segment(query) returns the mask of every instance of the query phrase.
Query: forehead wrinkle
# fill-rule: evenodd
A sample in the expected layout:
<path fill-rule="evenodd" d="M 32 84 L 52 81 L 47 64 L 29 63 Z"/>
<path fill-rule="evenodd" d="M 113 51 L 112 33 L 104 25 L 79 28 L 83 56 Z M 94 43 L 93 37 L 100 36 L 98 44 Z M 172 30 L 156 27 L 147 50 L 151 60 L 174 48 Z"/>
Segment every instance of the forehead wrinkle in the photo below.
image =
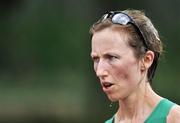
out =
<path fill-rule="evenodd" d="M 124 41 L 127 46 L 128 44 L 128 34 L 123 31 L 117 30 L 117 28 L 109 28 L 105 29 L 95 33 L 92 38 L 92 49 L 93 47 L 97 50 L 99 49 L 100 51 L 102 43 L 104 43 L 107 45 L 104 45 L 103 49 L 106 50 L 112 50 L 113 48 L 117 48 L 117 49 L 121 47 L 124 45 L 121 46 L 121 45 Z M 117 43 L 112 43 L 115 42 Z M 113 36 L 110 36 L 111 35 Z"/>

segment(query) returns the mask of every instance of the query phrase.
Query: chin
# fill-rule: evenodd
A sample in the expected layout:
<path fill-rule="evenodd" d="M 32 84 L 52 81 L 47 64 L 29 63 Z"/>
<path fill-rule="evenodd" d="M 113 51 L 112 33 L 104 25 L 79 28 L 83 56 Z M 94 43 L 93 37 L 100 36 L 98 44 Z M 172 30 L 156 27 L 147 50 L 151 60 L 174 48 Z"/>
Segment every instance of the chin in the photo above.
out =
<path fill-rule="evenodd" d="M 116 102 L 120 100 L 123 100 L 127 98 L 127 96 L 123 95 L 107 95 L 109 100 L 112 102 Z"/>
<path fill-rule="evenodd" d="M 110 96 L 108 96 L 108 98 L 111 102 L 115 102 L 119 101 L 119 98 Z"/>

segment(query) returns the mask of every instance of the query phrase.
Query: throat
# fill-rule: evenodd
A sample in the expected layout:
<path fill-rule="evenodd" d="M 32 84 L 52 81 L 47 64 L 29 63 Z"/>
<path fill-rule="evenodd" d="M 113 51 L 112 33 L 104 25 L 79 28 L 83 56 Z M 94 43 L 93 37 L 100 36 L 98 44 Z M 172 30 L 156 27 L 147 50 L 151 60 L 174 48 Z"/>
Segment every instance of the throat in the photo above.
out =
<path fill-rule="evenodd" d="M 119 100 L 119 108 L 115 116 L 115 120 L 119 122 L 114 122 L 117 123 L 123 122 L 132 123 L 130 122 L 137 123 L 143 123 L 151 113 L 152 112 L 154 108 L 158 103 L 161 98 L 161 97 L 156 94 L 151 88 L 150 85 L 144 88 L 146 89 L 141 93 L 135 93 L 128 97 L 128 98 L 121 100 Z"/>
<path fill-rule="evenodd" d="M 125 109 L 123 110 L 123 107 L 122 110 L 124 111 L 119 111 L 116 113 L 115 118 L 115 123 L 122 123 L 120 122 L 125 123 L 143 123 L 145 120 L 144 112 L 144 108 L 140 109 L 142 110 L 130 109 Z"/>
<path fill-rule="evenodd" d="M 134 93 L 125 99 L 121 100 L 119 100 L 119 108 L 116 116 L 119 122 L 120 121 L 127 121 L 127 123 L 132 123 L 129 121 L 133 121 L 133 123 L 140 123 L 144 121 L 146 116 L 145 117 L 146 113 L 146 109 L 148 109 L 148 106 L 147 106 L 145 98 L 146 98 L 145 94 L 145 90 L 142 94 L 141 92 Z"/>
<path fill-rule="evenodd" d="M 140 103 L 142 104 L 133 104 L 129 106 L 122 106 L 122 104 L 117 114 L 119 115 L 117 116 L 123 117 L 127 119 L 135 119 L 140 117 L 138 116 L 143 116 L 145 111 L 144 109 L 145 109 L 144 103 Z"/>

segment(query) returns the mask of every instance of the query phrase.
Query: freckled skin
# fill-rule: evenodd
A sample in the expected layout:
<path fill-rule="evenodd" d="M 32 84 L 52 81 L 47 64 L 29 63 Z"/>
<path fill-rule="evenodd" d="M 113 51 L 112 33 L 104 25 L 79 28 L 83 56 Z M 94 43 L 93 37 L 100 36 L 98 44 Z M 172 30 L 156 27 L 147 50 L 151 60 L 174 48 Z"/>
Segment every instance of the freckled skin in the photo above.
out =
<path fill-rule="evenodd" d="M 98 78 L 102 81 L 106 81 L 114 83 L 113 90 L 107 93 L 106 93 L 108 97 L 111 101 L 115 101 L 126 98 L 132 94 L 138 87 L 139 82 L 143 76 L 141 72 L 140 66 L 140 62 L 141 61 L 136 58 L 132 49 L 128 44 L 128 37 L 129 35 L 124 32 L 116 31 L 115 31 L 110 28 L 107 28 L 95 33 L 92 38 L 92 50 L 91 55 L 94 60 L 94 69 Z"/>
<path fill-rule="evenodd" d="M 134 54 L 133 50 L 128 44 L 128 37 L 131 36 L 122 31 L 113 30 L 112 28 L 106 28 L 93 34 L 92 41 L 92 48 L 91 55 L 94 62 L 94 69 L 98 78 L 99 78 L 101 85 L 103 81 L 104 82 L 109 82 L 113 84 L 108 91 L 103 89 L 106 94 L 111 101 L 119 101 L 119 106 L 118 110 L 115 115 L 115 123 L 126 122 L 132 122 L 137 123 L 144 122 L 162 98 L 162 97 L 156 94 L 152 89 L 150 85 L 147 81 L 147 71 L 151 65 L 153 60 L 153 51 L 147 51 L 145 56 L 141 59 L 137 59 Z M 180 106 L 175 106 L 177 107 L 172 108 L 167 118 L 167 123 L 178 123 L 180 118 Z M 144 71 L 142 69 L 142 64 L 146 66 Z"/>
<path fill-rule="evenodd" d="M 113 117 L 114 119 L 114 123 L 142 123 L 146 121 L 159 103 L 163 98 L 154 91 L 149 83 L 147 75 L 148 71 L 156 57 L 155 58 L 156 53 L 154 51 L 161 53 L 162 45 L 157 31 L 154 27 L 150 20 L 141 11 L 135 10 L 126 10 L 122 12 L 128 13 L 128 14 L 132 19 L 136 18 L 138 23 L 144 30 L 140 30 L 140 32 L 143 31 L 143 37 L 147 43 L 147 51 L 142 54 L 138 54 L 143 57 L 138 59 L 135 55 L 134 50 L 136 50 L 129 46 L 128 40 L 130 39 L 139 43 L 138 41 L 142 41 L 137 38 L 131 37 L 132 35 L 134 36 L 138 35 L 137 29 L 133 30 L 122 25 L 113 23 L 109 23 L 109 20 L 114 20 L 114 15 L 110 13 L 105 15 L 101 20 L 97 22 L 91 31 L 93 33 L 92 40 L 92 47 L 91 56 L 94 62 L 94 69 L 96 74 L 99 79 L 103 90 L 111 101 L 119 101 L 119 106 L 117 111 Z M 166 123 L 179 123 L 180 119 L 180 105 L 174 105 L 170 110 L 168 115 L 166 118 Z M 125 25 L 131 26 L 129 23 Z"/>

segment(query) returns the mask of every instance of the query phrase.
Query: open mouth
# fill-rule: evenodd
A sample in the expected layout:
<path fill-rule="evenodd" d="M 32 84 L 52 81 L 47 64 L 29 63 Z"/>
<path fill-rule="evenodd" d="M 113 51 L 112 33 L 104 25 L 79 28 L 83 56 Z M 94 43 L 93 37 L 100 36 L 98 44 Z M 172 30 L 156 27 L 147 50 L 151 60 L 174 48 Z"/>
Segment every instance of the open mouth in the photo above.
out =
<path fill-rule="evenodd" d="M 104 82 L 102 83 L 103 87 L 108 88 L 112 86 L 113 84 L 108 82 Z"/>

